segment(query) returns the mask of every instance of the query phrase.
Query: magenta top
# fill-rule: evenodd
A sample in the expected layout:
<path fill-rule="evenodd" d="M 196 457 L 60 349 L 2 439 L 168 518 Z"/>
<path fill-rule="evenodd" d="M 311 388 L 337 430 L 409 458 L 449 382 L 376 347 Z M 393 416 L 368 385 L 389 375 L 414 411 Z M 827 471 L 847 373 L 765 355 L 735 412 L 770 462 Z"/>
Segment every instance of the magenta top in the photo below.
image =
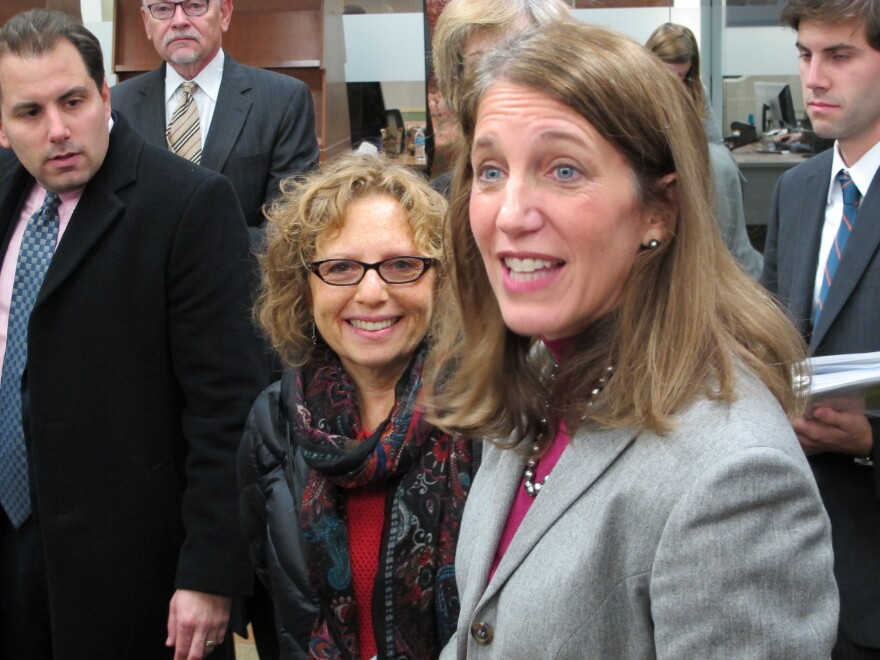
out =
<path fill-rule="evenodd" d="M 525 489 L 523 475 L 496 551 L 489 577 L 491 580 L 501 560 L 513 539 L 526 514 L 536 499 L 528 494 Z M 540 459 L 536 467 L 535 482 L 541 482 L 552 470 L 571 440 L 564 421 L 560 420 L 553 442 L 549 449 Z M 570 342 L 568 338 L 557 340 L 543 340 L 558 364 Z"/>

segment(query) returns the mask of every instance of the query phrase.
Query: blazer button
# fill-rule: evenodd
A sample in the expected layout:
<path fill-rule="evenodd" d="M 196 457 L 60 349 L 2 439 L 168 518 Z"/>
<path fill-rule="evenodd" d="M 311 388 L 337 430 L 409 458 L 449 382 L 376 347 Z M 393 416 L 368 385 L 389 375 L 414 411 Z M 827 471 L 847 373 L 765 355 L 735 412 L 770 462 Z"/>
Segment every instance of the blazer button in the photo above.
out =
<path fill-rule="evenodd" d="M 477 643 L 484 645 L 491 643 L 494 633 L 491 626 L 483 622 L 475 622 L 471 627 L 471 634 Z"/>

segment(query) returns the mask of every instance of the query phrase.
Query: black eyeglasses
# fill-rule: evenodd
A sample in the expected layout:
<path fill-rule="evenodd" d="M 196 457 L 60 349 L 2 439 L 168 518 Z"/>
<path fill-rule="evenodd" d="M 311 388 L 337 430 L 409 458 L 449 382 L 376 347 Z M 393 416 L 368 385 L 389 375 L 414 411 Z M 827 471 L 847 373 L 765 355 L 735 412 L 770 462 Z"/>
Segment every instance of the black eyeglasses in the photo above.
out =
<path fill-rule="evenodd" d="M 374 263 L 366 263 L 354 260 L 342 259 L 331 259 L 312 262 L 306 267 L 327 284 L 335 286 L 352 286 L 360 283 L 368 270 L 375 270 L 383 281 L 390 284 L 404 284 L 414 282 L 421 278 L 430 268 L 434 262 L 433 258 L 409 256 L 397 256 Z"/>
<path fill-rule="evenodd" d="M 209 0 L 184 0 L 177 2 L 162 2 L 146 5 L 154 19 L 161 20 L 169 20 L 174 16 L 177 6 L 181 6 L 185 14 L 192 17 L 202 16 L 207 13 L 209 6 Z"/>

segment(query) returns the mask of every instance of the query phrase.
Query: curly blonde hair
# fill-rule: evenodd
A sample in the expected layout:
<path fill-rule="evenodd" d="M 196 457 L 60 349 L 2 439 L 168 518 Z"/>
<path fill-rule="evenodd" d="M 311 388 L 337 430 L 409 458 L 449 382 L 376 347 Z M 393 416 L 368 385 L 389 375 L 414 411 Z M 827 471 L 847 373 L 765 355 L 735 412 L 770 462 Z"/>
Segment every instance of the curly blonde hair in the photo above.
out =
<path fill-rule="evenodd" d="M 310 359 L 314 336 L 308 265 L 313 259 L 317 244 L 342 229 L 349 205 L 354 201 L 376 196 L 389 196 L 399 203 L 410 223 L 413 239 L 421 254 L 436 260 L 435 277 L 435 296 L 446 280 L 442 225 L 447 206 L 444 198 L 432 189 L 422 177 L 404 166 L 393 164 L 382 156 L 349 153 L 323 165 L 319 170 L 288 178 L 282 184 L 282 195 L 264 211 L 268 220 L 266 253 L 262 257 L 263 273 L 261 290 L 255 305 L 255 316 L 283 361 L 287 366 L 302 366 Z"/>

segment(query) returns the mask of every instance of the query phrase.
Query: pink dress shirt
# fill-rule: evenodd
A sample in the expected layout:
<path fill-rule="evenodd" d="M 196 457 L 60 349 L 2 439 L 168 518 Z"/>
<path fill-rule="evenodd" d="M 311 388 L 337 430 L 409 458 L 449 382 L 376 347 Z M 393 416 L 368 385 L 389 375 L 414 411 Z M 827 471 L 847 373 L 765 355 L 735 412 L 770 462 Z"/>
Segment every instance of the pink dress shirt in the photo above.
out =
<path fill-rule="evenodd" d="M 47 191 L 36 182 L 24 203 L 11 237 L 0 267 L 0 378 L 2 378 L 2 370 L 7 340 L 9 314 L 18 256 L 25 227 L 29 219 L 42 205 Z M 61 202 L 58 208 L 59 218 L 59 227 L 56 245 L 56 249 L 69 222 L 72 214 L 82 194 L 82 188 L 71 192 L 63 193 L 59 195 Z"/>

